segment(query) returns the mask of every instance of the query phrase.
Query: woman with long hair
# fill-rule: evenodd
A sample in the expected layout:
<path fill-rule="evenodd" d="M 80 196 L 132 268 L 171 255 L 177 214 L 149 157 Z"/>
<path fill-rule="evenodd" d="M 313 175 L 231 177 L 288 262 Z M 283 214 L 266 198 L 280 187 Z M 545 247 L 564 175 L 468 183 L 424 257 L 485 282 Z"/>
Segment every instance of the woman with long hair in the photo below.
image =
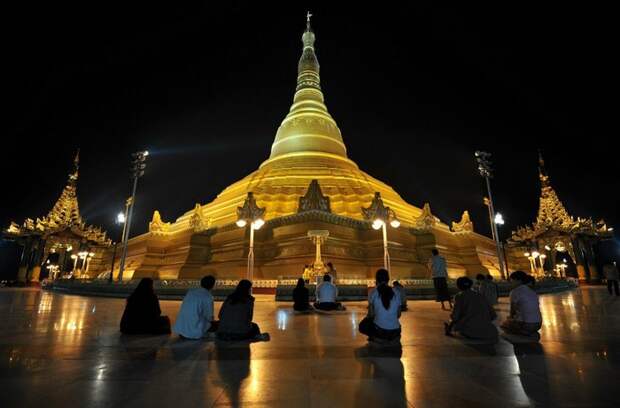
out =
<path fill-rule="evenodd" d="M 268 341 L 270 337 L 268 333 L 261 333 L 258 325 L 252 321 L 255 298 L 251 294 L 252 282 L 244 279 L 240 281 L 232 294 L 230 294 L 222 305 L 219 314 L 219 325 L 217 333 L 218 338 L 222 340 L 249 340 Z"/>
<path fill-rule="evenodd" d="M 161 311 L 158 298 L 154 291 L 152 278 L 143 278 L 129 297 L 127 298 L 126 305 L 120 324 L 120 331 L 125 334 L 170 334 L 170 319 L 166 316 L 161 316 Z"/>
<path fill-rule="evenodd" d="M 376 288 L 371 291 L 369 298 L 368 315 L 359 323 L 359 331 L 368 336 L 368 340 L 372 342 L 391 342 L 400 341 L 401 329 L 399 319 L 401 312 L 401 301 L 399 293 L 389 286 L 389 274 L 387 270 L 383 269 L 379 269 L 376 273 Z"/>
<path fill-rule="evenodd" d="M 309 303 L 309 290 L 305 286 L 305 282 L 303 278 L 299 278 L 297 284 L 297 285 L 293 291 L 293 298 L 294 302 L 293 309 L 296 311 L 302 312 L 309 311 L 311 307 Z"/>

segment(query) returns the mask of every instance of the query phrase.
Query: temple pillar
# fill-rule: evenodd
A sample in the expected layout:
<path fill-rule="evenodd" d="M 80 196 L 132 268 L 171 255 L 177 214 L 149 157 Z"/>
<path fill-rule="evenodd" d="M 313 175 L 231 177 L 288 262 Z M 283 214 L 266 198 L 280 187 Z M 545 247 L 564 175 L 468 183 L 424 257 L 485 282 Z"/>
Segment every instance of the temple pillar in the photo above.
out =
<path fill-rule="evenodd" d="M 22 254 L 18 270 L 17 280 L 20 282 L 27 282 L 27 277 L 29 266 L 29 261 L 31 257 L 32 247 L 32 240 L 30 239 L 25 240 Z"/>
<path fill-rule="evenodd" d="M 34 266 L 30 275 L 29 282 L 39 282 L 40 275 L 41 269 L 41 261 L 44 255 L 45 247 L 45 240 L 41 239 L 36 249 L 33 261 Z"/>

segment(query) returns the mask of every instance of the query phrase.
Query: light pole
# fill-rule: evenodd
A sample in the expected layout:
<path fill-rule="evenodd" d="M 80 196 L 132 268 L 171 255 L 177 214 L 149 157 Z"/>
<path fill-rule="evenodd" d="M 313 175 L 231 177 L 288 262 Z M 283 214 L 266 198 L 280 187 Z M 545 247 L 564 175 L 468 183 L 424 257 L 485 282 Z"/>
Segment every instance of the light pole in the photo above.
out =
<path fill-rule="evenodd" d="M 536 270 L 535 259 L 533 255 L 528 252 L 525 252 L 524 255 L 529 261 L 530 263 L 531 274 L 533 275 L 537 275 Z"/>
<path fill-rule="evenodd" d="M 237 210 L 238 220 L 235 222 L 238 227 L 243 228 L 249 225 L 250 229 L 250 239 L 247 266 L 247 280 L 253 281 L 254 254 L 254 231 L 259 229 L 263 226 L 265 222 L 263 218 L 265 212 L 265 208 L 259 208 L 254 197 L 252 192 L 248 192 L 247 196 L 242 207 L 238 207 Z"/>
<path fill-rule="evenodd" d="M 132 154 L 131 170 L 132 174 L 133 184 L 132 194 L 129 200 L 129 209 L 128 214 L 124 228 L 123 241 L 123 249 L 119 269 L 118 281 L 122 282 L 123 275 L 128 246 L 128 239 L 130 232 L 131 223 L 132 219 L 138 180 L 144 173 L 146 166 L 145 161 L 150 152 L 146 151 L 140 151 Z"/>
<path fill-rule="evenodd" d="M 125 224 L 128 209 L 130 202 L 129 198 L 126 203 L 125 212 L 119 212 L 117 215 L 115 224 L 119 225 L 123 224 L 123 231 L 121 237 L 121 241 L 124 236 L 125 228 L 126 222 Z M 113 282 L 113 274 L 116 256 L 117 247 L 119 242 L 115 242 L 114 245 L 112 258 L 111 265 L 110 274 L 108 280 L 109 284 Z"/>
<path fill-rule="evenodd" d="M 478 169 L 481 176 L 485 179 L 487 188 L 489 208 L 491 221 L 491 226 L 494 240 L 495 240 L 501 275 L 504 280 L 506 278 L 503 255 L 501 250 L 498 232 L 496 223 L 494 222 L 495 218 L 495 213 L 491 189 L 490 179 L 492 178 L 492 170 L 491 166 L 492 164 L 490 160 L 491 154 L 483 151 L 476 151 L 475 155 L 478 165 Z"/>
<path fill-rule="evenodd" d="M 387 224 L 389 223 L 391 227 L 396 228 L 400 227 L 400 222 L 397 218 L 395 212 L 390 208 L 385 206 L 382 200 L 379 192 L 376 192 L 371 205 L 367 208 L 361 208 L 365 219 L 372 222 L 372 228 L 376 230 L 382 229 L 384 260 L 384 269 L 391 271 L 391 262 L 388 249 L 387 230 Z"/>
<path fill-rule="evenodd" d="M 509 272 L 508 259 L 506 255 L 506 247 L 504 243 L 501 239 L 501 237 L 499 233 L 499 227 L 503 226 L 505 223 L 503 216 L 499 211 L 495 215 L 494 220 L 493 220 L 497 227 L 498 236 L 498 240 L 500 243 L 500 247 L 501 247 L 505 270 L 507 275 Z"/>

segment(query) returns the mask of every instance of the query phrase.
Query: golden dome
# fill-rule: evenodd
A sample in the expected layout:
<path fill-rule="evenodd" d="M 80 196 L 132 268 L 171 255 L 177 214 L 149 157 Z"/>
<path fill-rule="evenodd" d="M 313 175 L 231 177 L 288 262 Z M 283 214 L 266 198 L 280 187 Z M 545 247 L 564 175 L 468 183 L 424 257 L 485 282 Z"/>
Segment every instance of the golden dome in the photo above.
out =
<path fill-rule="evenodd" d="M 404 225 L 414 226 L 417 218 L 422 215 L 422 210 L 407 203 L 389 186 L 360 170 L 356 164 L 347 157 L 346 147 L 337 124 L 327 110 L 320 86 L 319 66 L 314 47 L 315 35 L 308 26 L 302 37 L 303 49 L 298 66 L 297 84 L 292 106 L 277 131 L 269 159 L 262 163 L 258 170 L 226 188 L 214 201 L 202 207 L 203 215 L 214 227 L 236 222 L 236 209 L 243 203 L 248 192 L 253 192 L 258 206 L 266 208 L 265 220 L 297 213 L 299 198 L 305 194 L 312 180 L 317 179 L 324 194 L 330 198 L 332 213 L 356 219 L 363 219 L 361 208 L 369 206 L 376 192 L 380 193 L 386 205 L 391 207 Z M 172 228 L 173 231 L 189 228 L 189 219 L 194 214 L 193 209 L 180 217 Z M 438 224 L 439 228 L 449 228 L 444 224 Z"/>

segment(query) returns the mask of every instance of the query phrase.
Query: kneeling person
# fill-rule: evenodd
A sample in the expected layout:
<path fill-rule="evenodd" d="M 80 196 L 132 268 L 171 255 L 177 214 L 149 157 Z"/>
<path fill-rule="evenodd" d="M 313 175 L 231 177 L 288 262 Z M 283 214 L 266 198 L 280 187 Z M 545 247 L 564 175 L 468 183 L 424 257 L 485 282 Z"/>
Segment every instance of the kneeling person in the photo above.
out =
<path fill-rule="evenodd" d="M 190 289 L 184 298 L 174 326 L 172 330 L 183 338 L 194 339 L 199 339 L 207 336 L 209 332 L 214 333 L 217 329 L 218 322 L 214 320 L 214 300 L 211 291 L 214 286 L 216 281 L 214 277 L 209 275 L 201 278 L 201 288 Z"/>
<path fill-rule="evenodd" d="M 314 306 L 316 309 L 329 311 L 332 310 L 340 310 L 345 309 L 340 302 L 336 302 L 338 291 L 337 287 L 332 283 L 330 275 L 325 274 L 323 278 L 323 282 L 316 288 L 316 300 Z"/>

